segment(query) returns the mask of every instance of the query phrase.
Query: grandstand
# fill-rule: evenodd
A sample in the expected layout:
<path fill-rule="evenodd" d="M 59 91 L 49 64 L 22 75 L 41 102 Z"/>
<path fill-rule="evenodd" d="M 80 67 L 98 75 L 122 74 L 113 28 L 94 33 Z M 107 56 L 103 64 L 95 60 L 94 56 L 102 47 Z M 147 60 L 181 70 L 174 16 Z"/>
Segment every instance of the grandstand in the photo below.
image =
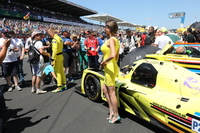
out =
<path fill-rule="evenodd" d="M 21 19 L 29 12 L 30 12 L 30 20 L 33 21 L 42 21 L 54 23 L 59 23 L 71 25 L 87 24 L 93 25 L 89 23 L 80 18 L 80 16 L 82 16 L 94 14 L 99 13 L 95 11 L 82 6 L 71 2 L 66 0 L 36 0 L 32 1 L 28 0 L 10 0 L 4 1 L 5 2 L 1 3 L 0 15 L 3 19 L 4 17 L 8 18 L 12 18 Z"/>

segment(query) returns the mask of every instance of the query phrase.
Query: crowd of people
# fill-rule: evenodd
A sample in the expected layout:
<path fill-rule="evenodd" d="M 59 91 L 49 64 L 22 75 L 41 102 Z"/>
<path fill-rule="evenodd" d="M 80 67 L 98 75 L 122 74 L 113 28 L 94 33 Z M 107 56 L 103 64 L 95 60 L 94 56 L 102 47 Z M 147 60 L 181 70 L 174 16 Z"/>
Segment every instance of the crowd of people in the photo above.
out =
<path fill-rule="evenodd" d="M 67 85 L 80 77 L 84 70 L 88 68 L 93 69 L 98 69 L 103 66 L 105 74 L 105 84 L 102 88 L 109 105 L 110 114 L 108 118 L 110 124 L 121 121 L 117 108 L 117 102 L 115 94 L 115 78 L 119 70 L 120 64 L 124 57 L 136 48 L 148 45 L 151 45 L 163 49 L 167 43 L 174 43 L 168 35 L 167 37 L 168 29 L 164 27 L 155 30 L 154 27 L 149 27 L 148 32 L 141 33 L 130 29 L 122 30 L 118 31 L 117 23 L 111 20 L 106 22 L 103 33 L 98 30 L 87 30 L 83 28 L 80 28 L 74 31 L 65 27 L 60 27 L 59 29 L 55 27 L 40 29 L 36 28 L 32 30 L 28 39 L 23 41 L 15 35 L 18 33 L 10 27 L 10 25 L 1 28 L 0 48 L 1 48 L 0 57 L 3 52 L 5 56 L 5 59 L 0 58 L 0 62 L 2 59 L 2 73 L 8 85 L 8 92 L 12 92 L 14 88 L 19 91 L 23 91 L 19 85 L 26 84 L 26 78 L 24 77 L 23 64 L 25 55 L 28 54 L 28 62 L 30 63 L 32 75 L 32 81 L 30 91 L 31 93 L 42 94 L 47 93 L 47 91 L 42 89 L 41 83 L 43 83 L 46 76 L 52 77 L 52 78 L 58 86 L 52 92 L 54 93 L 61 92 L 67 89 Z M 188 43 L 199 42 L 200 38 L 199 37 L 199 30 L 193 31 L 198 34 L 192 35 L 192 29 L 188 28 L 187 35 L 175 34 L 180 37 L 179 42 L 186 42 Z M 5 54 L 4 46 L 6 46 L 7 54 Z M 177 54 L 181 53 L 178 49 Z M 9 38 L 10 42 L 6 42 Z M 8 47 L 7 43 L 11 44 Z M 44 31 L 46 35 L 44 38 Z"/>
<path fill-rule="evenodd" d="M 74 16 L 67 14 L 58 14 L 58 13 L 43 9 L 30 6 L 25 5 L 21 3 L 13 2 L 8 2 L 4 4 L 1 4 L 0 6 L 1 10 L 13 11 L 17 13 L 27 13 L 29 12 L 31 17 L 32 16 L 38 18 L 45 17 L 55 19 L 67 21 L 86 24 L 92 24 L 85 21 L 79 17 Z"/>

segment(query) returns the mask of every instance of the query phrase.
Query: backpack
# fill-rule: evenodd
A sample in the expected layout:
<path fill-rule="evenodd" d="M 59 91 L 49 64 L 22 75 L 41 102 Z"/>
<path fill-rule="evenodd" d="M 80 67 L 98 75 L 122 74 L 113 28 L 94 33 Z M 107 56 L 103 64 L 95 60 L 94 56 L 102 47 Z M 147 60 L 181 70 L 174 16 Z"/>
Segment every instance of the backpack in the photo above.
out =
<path fill-rule="evenodd" d="M 34 47 L 36 46 L 34 46 L 37 41 L 33 42 L 35 43 L 31 42 L 29 43 L 31 43 L 28 51 L 28 62 L 31 62 L 29 63 L 34 64 L 38 62 L 40 58 L 40 54 L 41 55 L 39 51 Z"/>

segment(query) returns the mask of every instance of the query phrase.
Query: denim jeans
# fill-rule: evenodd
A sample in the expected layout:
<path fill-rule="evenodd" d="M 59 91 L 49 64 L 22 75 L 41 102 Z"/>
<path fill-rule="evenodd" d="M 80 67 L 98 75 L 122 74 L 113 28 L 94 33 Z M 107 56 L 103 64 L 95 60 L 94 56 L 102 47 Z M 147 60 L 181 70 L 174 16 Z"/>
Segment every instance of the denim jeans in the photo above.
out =
<path fill-rule="evenodd" d="M 23 60 L 21 60 L 18 58 L 19 69 L 18 73 L 19 79 L 20 82 L 24 81 L 24 77 L 23 66 Z"/>

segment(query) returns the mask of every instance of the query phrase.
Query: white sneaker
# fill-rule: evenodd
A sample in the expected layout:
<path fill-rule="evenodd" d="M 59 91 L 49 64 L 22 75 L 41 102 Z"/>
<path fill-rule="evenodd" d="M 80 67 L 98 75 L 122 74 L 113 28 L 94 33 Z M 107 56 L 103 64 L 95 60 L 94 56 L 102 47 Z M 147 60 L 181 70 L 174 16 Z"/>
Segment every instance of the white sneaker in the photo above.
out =
<path fill-rule="evenodd" d="M 36 91 L 35 87 L 34 89 L 33 87 L 31 90 L 31 93 L 35 93 Z"/>
<path fill-rule="evenodd" d="M 15 86 L 15 89 L 19 91 L 20 91 L 22 90 L 23 89 L 18 86 Z"/>
<path fill-rule="evenodd" d="M 13 88 L 11 85 L 8 90 L 8 92 L 10 92 L 14 89 Z"/>
<path fill-rule="evenodd" d="M 40 89 L 37 89 L 36 94 L 44 94 L 48 92 L 46 91 L 44 91 Z"/>

